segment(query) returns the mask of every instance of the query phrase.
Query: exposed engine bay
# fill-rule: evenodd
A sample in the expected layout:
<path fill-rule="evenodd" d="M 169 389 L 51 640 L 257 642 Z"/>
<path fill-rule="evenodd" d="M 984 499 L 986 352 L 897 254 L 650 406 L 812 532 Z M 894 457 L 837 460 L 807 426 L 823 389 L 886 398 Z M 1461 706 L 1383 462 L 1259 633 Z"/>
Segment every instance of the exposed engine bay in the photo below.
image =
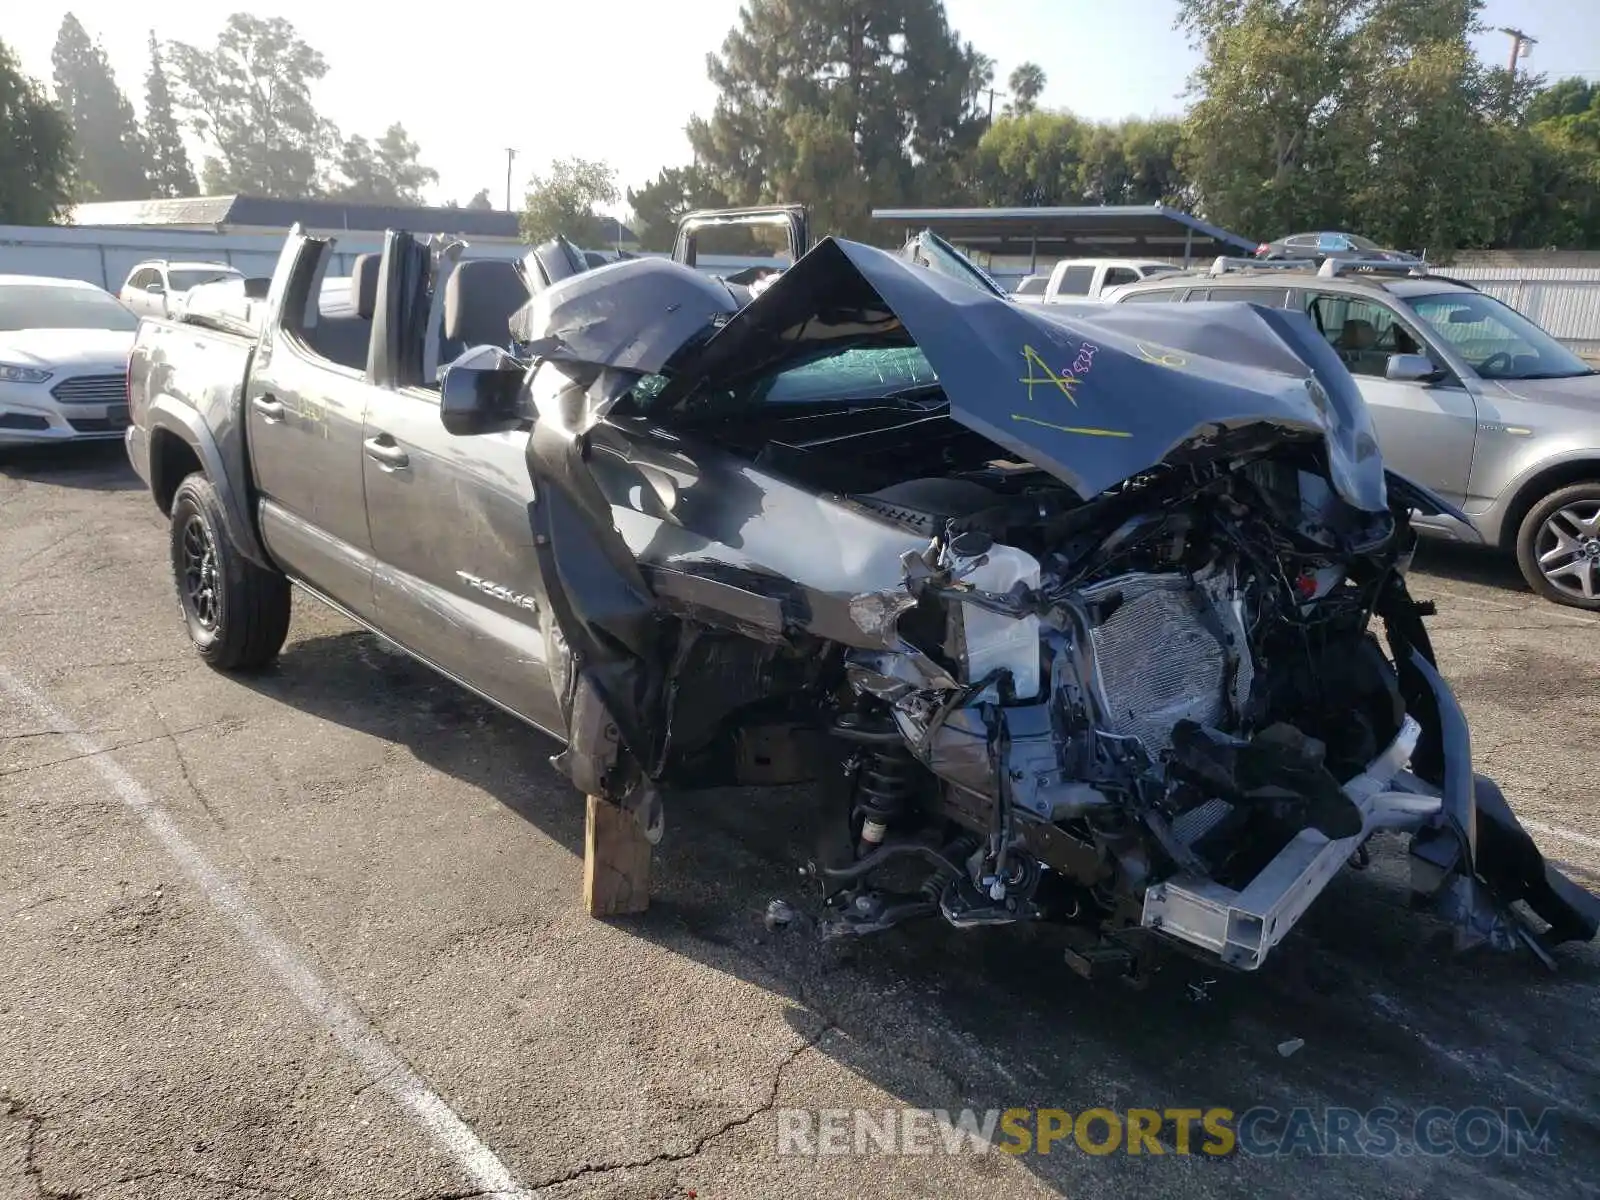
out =
<path fill-rule="evenodd" d="M 1360 397 L 1321 339 L 1287 315 L 1242 305 L 1136 306 L 1093 318 L 1044 316 L 869 248 L 826 240 L 754 299 L 714 294 L 706 280 L 631 262 L 548 284 L 516 321 L 528 358 L 496 366 L 528 375 L 520 394 L 533 420 L 528 459 L 542 498 L 530 511 L 560 651 L 551 664 L 569 721 L 569 746 L 555 761 L 580 788 L 626 807 L 657 837 L 669 788 L 820 780 L 831 793 L 832 834 L 815 857 L 828 937 L 856 937 L 928 916 L 962 927 L 1050 921 L 1066 930 L 1068 961 L 1084 974 L 1136 975 L 1152 947 L 1171 944 L 1245 970 L 1258 968 L 1339 870 L 1365 861 L 1367 840 L 1380 830 L 1411 834 L 1412 887 L 1456 922 L 1465 942 L 1526 947 L 1548 963 L 1553 944 L 1596 935 L 1600 901 L 1547 865 L 1491 780 L 1473 773 L 1465 719 L 1435 665 L 1420 606 L 1406 593 L 1411 511 L 1449 511 L 1442 500 L 1383 470 Z M 867 354 L 869 387 L 781 393 L 784 376 Z"/>

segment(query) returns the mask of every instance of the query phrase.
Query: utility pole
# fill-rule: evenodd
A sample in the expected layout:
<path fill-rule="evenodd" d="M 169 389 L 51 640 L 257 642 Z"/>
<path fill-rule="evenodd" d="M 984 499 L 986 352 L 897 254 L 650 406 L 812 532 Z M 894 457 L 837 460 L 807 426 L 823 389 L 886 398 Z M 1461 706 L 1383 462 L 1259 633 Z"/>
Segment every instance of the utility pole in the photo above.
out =
<path fill-rule="evenodd" d="M 506 148 L 507 159 L 506 180 L 506 211 L 512 211 L 512 165 L 517 151 L 513 148 Z"/>
<path fill-rule="evenodd" d="M 1010 95 L 991 86 L 985 89 L 980 89 L 979 94 L 988 94 L 988 120 L 992 125 L 994 112 L 994 103 L 997 93 L 1000 97 Z"/>
<path fill-rule="evenodd" d="M 1527 57 L 1532 45 L 1536 44 L 1537 39 L 1532 38 L 1519 29 L 1511 27 L 1500 27 L 1498 31 L 1511 38 L 1511 48 L 1508 63 L 1508 72 L 1513 87 L 1517 70 L 1517 62 L 1520 57 Z"/>

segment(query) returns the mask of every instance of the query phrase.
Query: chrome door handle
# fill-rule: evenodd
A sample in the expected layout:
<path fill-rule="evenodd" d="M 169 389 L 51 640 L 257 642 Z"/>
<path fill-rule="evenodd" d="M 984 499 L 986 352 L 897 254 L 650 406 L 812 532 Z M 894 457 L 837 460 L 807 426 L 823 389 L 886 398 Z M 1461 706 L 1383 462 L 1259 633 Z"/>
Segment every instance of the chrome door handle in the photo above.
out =
<path fill-rule="evenodd" d="M 282 420 L 284 415 L 284 404 L 270 394 L 265 393 L 252 399 L 252 406 L 270 423 Z"/>
<path fill-rule="evenodd" d="M 409 457 L 405 451 L 385 434 L 365 440 L 363 444 L 366 454 L 388 470 L 403 470 L 409 466 Z"/>

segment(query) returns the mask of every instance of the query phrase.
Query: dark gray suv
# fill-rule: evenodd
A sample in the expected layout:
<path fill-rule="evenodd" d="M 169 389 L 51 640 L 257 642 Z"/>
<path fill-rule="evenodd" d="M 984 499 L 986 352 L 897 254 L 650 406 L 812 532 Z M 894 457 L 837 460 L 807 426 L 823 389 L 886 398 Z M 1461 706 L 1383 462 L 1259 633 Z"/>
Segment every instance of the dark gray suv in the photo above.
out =
<path fill-rule="evenodd" d="M 1346 363 L 1371 410 L 1386 463 L 1458 504 L 1472 519 L 1484 541 L 1515 553 L 1524 578 L 1537 593 L 1555 602 L 1600 611 L 1600 374 L 1519 313 L 1467 284 L 1397 264 L 1271 265 L 1222 260 L 1209 270 L 1125 285 L 1106 298 L 1113 303 L 1244 301 L 1305 312 Z M 1417 520 L 1417 528 L 1460 540 L 1464 532 L 1448 517 Z"/>

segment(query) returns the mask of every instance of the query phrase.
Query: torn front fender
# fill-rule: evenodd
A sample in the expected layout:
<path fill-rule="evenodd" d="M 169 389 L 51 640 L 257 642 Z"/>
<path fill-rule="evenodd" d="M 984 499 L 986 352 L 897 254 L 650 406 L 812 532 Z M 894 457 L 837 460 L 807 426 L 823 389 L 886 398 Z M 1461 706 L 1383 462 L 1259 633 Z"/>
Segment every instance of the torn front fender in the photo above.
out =
<path fill-rule="evenodd" d="M 1412 842 L 1413 888 L 1428 895 L 1445 895 L 1445 885 L 1455 878 L 1468 881 L 1468 891 L 1480 885 L 1502 911 L 1519 900 L 1550 927 L 1540 939 L 1550 945 L 1570 940 L 1591 941 L 1600 930 L 1600 900 L 1549 864 L 1511 810 L 1497 784 L 1473 771 L 1466 719 L 1451 689 L 1438 671 L 1415 650 L 1411 662 L 1428 685 L 1437 713 L 1443 763 L 1441 787 L 1443 802 L 1440 822 L 1417 833 Z M 1470 900 L 1462 916 L 1472 915 Z"/>
<path fill-rule="evenodd" d="M 663 754 L 662 733 L 651 717 L 659 704 L 661 633 L 655 598 L 628 548 L 613 528 L 610 507 L 585 464 L 587 431 L 581 428 L 584 386 L 546 364 L 535 372 L 533 395 L 538 414 L 525 453 L 535 496 L 528 513 L 551 614 L 568 649 L 574 679 L 557 688 L 569 722 L 570 745 L 565 754 L 589 759 L 582 769 L 556 762 L 574 781 L 614 800 L 624 781 L 603 778 L 615 757 L 610 728 L 641 769 L 650 775 Z M 610 718 L 584 724 L 574 721 L 574 694 L 587 686 Z M 595 744 L 586 744 L 586 729 L 597 737 Z"/>

